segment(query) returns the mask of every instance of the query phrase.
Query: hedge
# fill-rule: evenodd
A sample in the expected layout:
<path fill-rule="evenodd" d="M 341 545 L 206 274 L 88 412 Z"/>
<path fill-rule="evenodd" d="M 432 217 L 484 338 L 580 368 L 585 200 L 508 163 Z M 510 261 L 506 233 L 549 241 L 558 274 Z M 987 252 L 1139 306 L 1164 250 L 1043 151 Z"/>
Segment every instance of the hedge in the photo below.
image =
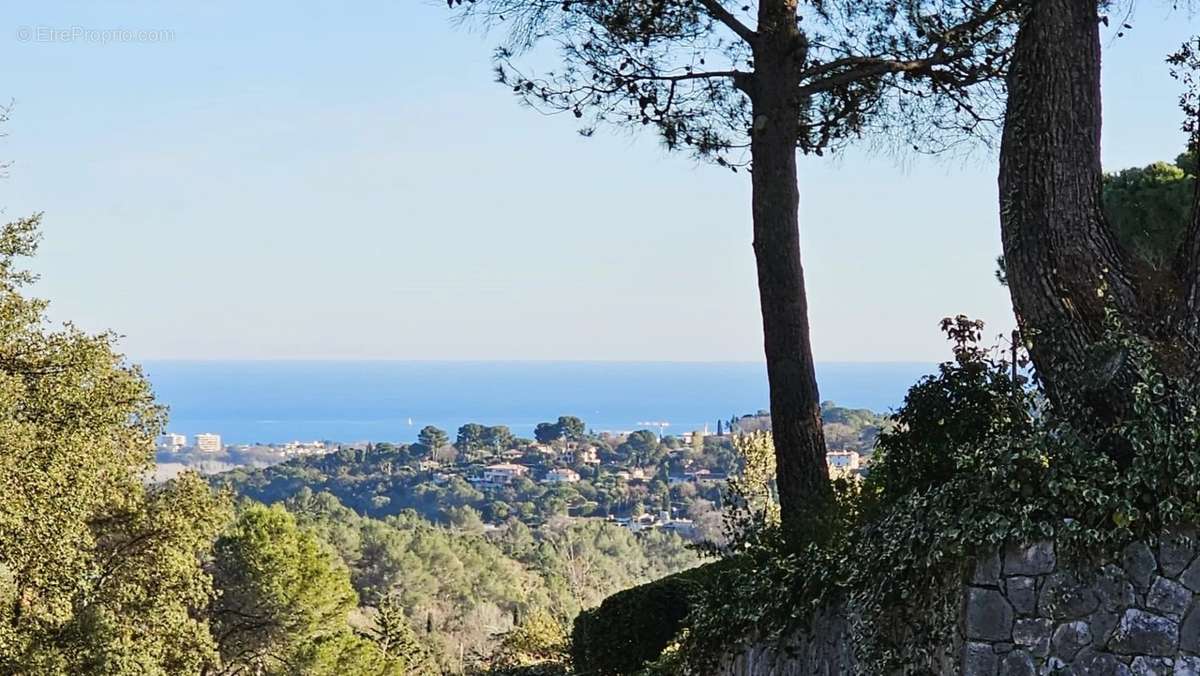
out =
<path fill-rule="evenodd" d="M 620 676 L 633 674 L 657 658 L 684 626 L 694 592 L 722 566 L 723 561 L 707 564 L 622 591 L 608 597 L 596 608 L 582 612 L 576 619 L 573 627 L 571 653 L 576 673 L 600 676 Z"/>

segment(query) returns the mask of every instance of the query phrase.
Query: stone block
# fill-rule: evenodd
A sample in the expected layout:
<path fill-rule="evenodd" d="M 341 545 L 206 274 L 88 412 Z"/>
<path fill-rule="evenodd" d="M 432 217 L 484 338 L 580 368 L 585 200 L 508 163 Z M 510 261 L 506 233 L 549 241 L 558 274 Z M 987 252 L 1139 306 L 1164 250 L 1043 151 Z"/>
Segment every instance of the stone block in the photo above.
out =
<path fill-rule="evenodd" d="M 1148 589 L 1153 577 L 1157 570 L 1157 562 L 1152 551 L 1144 542 L 1137 541 L 1132 543 L 1125 548 L 1122 555 L 1122 567 L 1128 577 L 1138 589 L 1144 591 Z"/>
<path fill-rule="evenodd" d="M 1196 557 L 1196 538 L 1194 533 L 1191 529 L 1176 528 L 1162 535 L 1159 543 L 1158 554 L 1158 564 L 1163 575 L 1170 578 L 1177 578 Z"/>
<path fill-rule="evenodd" d="M 1130 664 L 1130 670 L 1134 676 L 1173 676 L 1174 668 L 1173 661 L 1163 657 L 1151 657 L 1139 656 L 1134 658 Z"/>
<path fill-rule="evenodd" d="M 1006 579 L 1006 594 L 1016 613 L 1022 616 L 1029 616 L 1036 613 L 1036 578 L 1024 576 L 1014 576 Z"/>
<path fill-rule="evenodd" d="M 1008 641 L 1012 639 L 1013 610 L 1008 601 L 998 590 L 971 586 L 967 591 L 967 598 L 965 610 L 965 630 L 967 639 L 991 641 Z"/>
<path fill-rule="evenodd" d="M 1174 620 L 1139 609 L 1128 609 L 1122 616 L 1108 643 L 1108 648 L 1113 652 L 1126 655 L 1169 656 L 1175 653 L 1179 647 L 1180 626 Z"/>
<path fill-rule="evenodd" d="M 1184 650 L 1194 653 L 1200 653 L 1200 599 L 1194 599 L 1186 613 L 1180 629 L 1180 647 Z"/>
<path fill-rule="evenodd" d="M 1074 573 L 1067 571 L 1059 571 L 1048 576 L 1042 586 L 1038 606 L 1039 615 L 1058 620 L 1066 620 L 1079 619 L 1087 616 L 1099 607 L 1099 599 L 1093 586 L 1081 581 Z"/>
<path fill-rule="evenodd" d="M 968 642 L 965 646 L 963 654 L 962 676 L 998 676 L 999 656 L 994 653 L 990 644 L 977 642 Z"/>
<path fill-rule="evenodd" d="M 1080 666 L 1090 664 L 1096 653 L 1089 645 L 1080 650 L 1072 661 L 1072 670 L 1068 673 L 1075 674 L 1079 674 L 1084 673 L 1084 667 Z"/>
<path fill-rule="evenodd" d="M 1049 657 L 1045 662 L 1041 670 L 1041 674 L 1051 674 L 1055 676 L 1066 673 L 1068 666 L 1063 660 L 1055 657 Z"/>
<path fill-rule="evenodd" d="M 994 586 L 999 584 L 1001 572 L 1001 561 L 998 550 L 988 555 L 981 556 L 976 559 L 971 578 L 971 584 L 978 585 Z"/>
<path fill-rule="evenodd" d="M 1132 676 L 1129 667 L 1111 654 L 1105 653 L 1098 653 L 1088 659 L 1077 664 L 1073 674 L 1085 674 L 1089 676 Z"/>
<path fill-rule="evenodd" d="M 1153 582 L 1146 598 L 1146 606 L 1150 609 L 1178 619 L 1188 607 L 1192 600 L 1193 596 L 1192 592 L 1180 583 L 1162 576 L 1157 576 Z"/>
<path fill-rule="evenodd" d="M 1017 650 L 1007 654 L 1001 662 L 999 669 L 999 676 L 1036 676 L 1036 665 L 1031 655 L 1027 652 L 1023 650 Z"/>
<path fill-rule="evenodd" d="M 1190 656 L 1182 656 L 1175 659 L 1173 676 L 1200 676 L 1200 657 Z"/>
<path fill-rule="evenodd" d="M 1053 543 L 1048 541 L 1042 541 L 1026 546 L 1015 544 L 1011 545 L 1006 549 L 1004 561 L 1004 575 L 1009 576 L 1017 575 L 1024 576 L 1031 576 L 1044 575 L 1053 572 L 1056 566 L 1056 557 Z"/>
<path fill-rule="evenodd" d="M 1052 634 L 1050 654 L 1068 663 L 1072 661 L 1081 649 L 1090 645 L 1092 641 L 1092 635 L 1088 623 L 1083 621 L 1075 621 L 1060 625 Z"/>
<path fill-rule="evenodd" d="M 1097 646 L 1102 646 L 1106 645 L 1110 636 L 1112 631 L 1116 628 L 1123 610 L 1119 612 L 1112 612 L 1100 610 L 1089 616 L 1089 624 L 1091 629 L 1093 640 L 1093 644 Z"/>
<path fill-rule="evenodd" d="M 1126 577 L 1124 570 L 1113 564 L 1107 564 L 1102 569 L 1096 581 L 1096 590 L 1103 608 L 1110 611 L 1117 611 L 1135 605 L 1135 596 L 1133 586 Z"/>
<path fill-rule="evenodd" d="M 1045 657 L 1049 651 L 1050 642 L 1054 626 L 1052 620 L 1041 618 L 1039 619 L 1020 619 L 1016 621 L 1013 630 L 1013 642 L 1039 657 Z"/>
<path fill-rule="evenodd" d="M 1197 558 L 1184 570 L 1178 578 L 1181 583 L 1193 592 L 1200 593 L 1200 558 Z"/>

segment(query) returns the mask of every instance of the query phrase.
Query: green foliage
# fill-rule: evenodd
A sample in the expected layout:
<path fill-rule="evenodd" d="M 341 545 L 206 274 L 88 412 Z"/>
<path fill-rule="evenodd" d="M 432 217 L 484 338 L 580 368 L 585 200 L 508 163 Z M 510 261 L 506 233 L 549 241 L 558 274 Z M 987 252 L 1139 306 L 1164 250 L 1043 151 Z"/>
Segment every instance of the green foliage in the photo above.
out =
<path fill-rule="evenodd" d="M 724 559 L 702 567 L 709 572 L 703 584 L 693 587 L 686 627 L 674 638 L 673 650 L 656 669 L 671 667 L 675 673 L 710 673 L 724 653 L 748 639 L 768 641 L 787 637 L 802 627 L 825 605 L 836 599 L 844 589 L 847 570 L 843 557 L 856 512 L 857 493 L 853 482 L 835 481 L 834 499 L 822 514 L 814 514 L 793 537 L 785 539 L 778 524 L 761 524 L 761 530 L 751 532 L 746 529 L 753 521 L 729 524 L 740 533 L 742 547 L 719 550 Z"/>
<path fill-rule="evenodd" d="M 513 443 L 515 438 L 510 429 L 506 426 L 501 425 L 486 427 L 484 432 L 483 439 L 484 445 L 498 452 L 510 448 Z"/>
<path fill-rule="evenodd" d="M 423 448 L 377 444 L 368 449 L 343 449 L 327 455 L 298 458 L 263 469 L 241 468 L 213 477 L 213 484 L 234 490 L 237 494 L 270 504 L 289 499 L 303 489 L 333 493 L 344 504 L 364 515 L 382 518 L 412 509 L 436 523 L 453 523 L 471 507 L 485 523 L 498 524 L 515 517 L 535 526 L 564 515 L 592 517 L 627 516 L 639 507 L 653 514 L 670 506 L 680 516 L 696 507 L 711 506 L 721 499 L 717 482 L 667 485 L 667 477 L 707 469 L 714 473 L 735 472 L 740 462 L 729 438 L 705 437 L 700 450 L 660 442 L 651 431 L 631 437 L 633 445 L 620 438 L 587 438 L 583 443 L 606 463 L 598 468 L 582 459 L 583 454 L 553 457 L 525 447 L 523 462 L 535 478 L 554 467 L 572 467 L 583 479 L 571 484 L 545 483 L 524 478 L 502 486 L 472 485 L 467 479 L 480 476 L 487 464 L 502 460 L 491 450 L 478 450 L 454 463 L 445 460 L 438 468 L 421 467 Z M 644 479 L 621 477 L 620 472 L 639 471 Z M 710 536 L 720 529 L 715 522 L 704 527 Z"/>
<path fill-rule="evenodd" d="M 195 673 L 211 662 L 214 646 L 202 612 L 212 595 L 211 579 L 200 569 L 200 561 L 208 556 L 216 533 L 229 521 L 227 502 L 214 496 L 205 482 L 194 474 L 184 474 L 174 481 L 146 490 L 143 502 L 124 510 L 111 512 L 93 526 L 97 552 L 104 564 L 93 568 L 101 583 L 93 585 L 90 598 L 77 605 L 75 618 L 62 636 L 70 641 L 66 651 L 74 657 L 79 672 L 113 674 L 136 673 Z"/>
<path fill-rule="evenodd" d="M 709 545 L 717 554 L 731 554 L 755 547 L 760 535 L 773 532 L 780 526 L 780 511 L 777 492 L 774 482 L 776 469 L 775 447 L 770 432 L 758 431 L 734 437 L 734 446 L 743 459 L 742 474 L 728 478 L 724 504 L 725 541 L 721 546 Z"/>
<path fill-rule="evenodd" d="M 585 424 L 580 418 L 573 416 L 560 416 L 556 423 L 542 422 L 535 427 L 535 437 L 539 443 L 550 443 L 559 439 L 564 439 L 568 441 L 579 441 L 584 438 L 586 429 Z"/>
<path fill-rule="evenodd" d="M 455 445 L 460 451 L 469 452 L 479 450 L 485 445 L 486 427 L 477 423 L 468 423 L 461 426 L 458 430 Z"/>
<path fill-rule="evenodd" d="M 1196 178 L 1196 155 L 1191 151 L 1177 156 L 1174 163 L 1156 162 L 1144 167 L 1130 168 L 1103 175 L 1102 202 L 1107 218 L 1124 250 L 1130 253 L 1150 271 L 1164 272 L 1170 269 L 1183 238 L 1190 218 Z M 1003 285 L 1008 285 L 1005 261 L 1002 255 L 997 260 L 996 278 Z"/>
<path fill-rule="evenodd" d="M 357 599 L 346 568 L 313 534 L 298 527 L 293 516 L 282 508 L 252 504 L 241 511 L 234 525 L 216 542 L 214 560 L 214 581 L 220 593 L 211 610 L 213 630 L 217 638 L 225 672 L 256 671 L 267 673 L 294 673 L 301 664 L 305 673 L 317 673 L 344 661 L 343 653 L 358 649 L 347 625 L 348 612 L 356 606 Z"/>
<path fill-rule="evenodd" d="M 382 599 L 376 608 L 373 627 L 368 634 L 384 658 L 398 667 L 402 673 L 422 673 L 433 670 L 431 656 L 426 648 L 418 639 L 399 599 L 393 595 L 389 595 Z"/>
<path fill-rule="evenodd" d="M 698 557 L 675 535 L 659 532 L 635 536 L 627 530 L 595 519 L 578 523 L 559 518 L 534 530 L 514 519 L 492 534 L 437 526 L 410 512 L 380 520 L 361 516 L 339 503 L 333 495 L 302 491 L 286 503 L 302 525 L 333 546 L 350 571 L 350 580 L 366 603 L 379 609 L 389 602 L 403 609 L 410 622 L 418 626 L 420 644 L 440 670 L 459 670 L 469 661 L 486 662 L 497 646 L 498 637 L 511 629 L 514 615 L 530 618 L 540 615 L 568 619 L 616 591 L 695 565 Z M 381 610 L 371 611 L 378 625 Z"/>
<path fill-rule="evenodd" d="M 710 572 L 705 567 L 683 572 L 617 593 L 605 599 L 598 608 L 582 612 L 575 620 L 572 636 L 571 653 L 576 670 L 582 673 L 613 676 L 636 673 L 647 664 L 657 659 L 667 645 L 673 641 L 683 627 L 701 579 Z"/>
<path fill-rule="evenodd" d="M 443 430 L 431 425 L 422 428 L 418 435 L 418 443 L 425 449 L 427 453 L 432 454 L 449 443 L 449 438 Z"/>
<path fill-rule="evenodd" d="M 647 430 L 638 430 L 629 434 L 625 442 L 618 449 L 618 453 L 626 458 L 635 465 L 639 466 L 656 464 L 662 460 L 663 450 L 660 445 L 659 437 L 654 432 Z"/>
<path fill-rule="evenodd" d="M 827 425 L 832 424 L 845 424 L 854 429 L 866 432 L 870 430 L 877 430 L 889 425 L 888 421 L 886 416 L 867 409 L 855 409 L 838 406 L 833 402 L 827 401 L 821 403 L 821 414 L 823 423 Z"/>
<path fill-rule="evenodd" d="M 917 384 L 896 415 L 896 428 L 882 436 L 869 475 L 858 491 L 852 483 L 838 486 L 836 505 L 820 518 L 831 525 L 786 542 L 768 525 L 750 546 L 733 554 L 714 582 L 697 588 L 686 629 L 677 636 L 678 649 L 664 657 L 692 673 L 707 673 L 715 659 L 749 637 L 764 641 L 789 638 L 828 605 L 846 606 L 861 620 L 854 630 L 860 662 L 867 673 L 919 672 L 933 658 L 923 650 L 950 640 L 956 632 L 956 598 L 947 593 L 969 559 L 1008 542 L 1052 538 L 1071 557 L 1111 558 L 1132 538 L 1154 540 L 1165 527 L 1200 520 L 1200 392 L 1193 383 L 1156 372 L 1150 347 L 1111 324 L 1108 349 L 1124 354 L 1137 374 L 1132 415 L 1110 428 L 1078 423 L 1087 420 L 1086 408 L 1069 400 L 1052 409 L 1023 379 L 1013 379 L 1013 364 L 977 347 L 980 326 L 960 316 L 944 325 L 955 342 L 955 361 L 942 366 L 938 374 Z M 1118 462 L 1107 446 L 1115 439 L 1127 440 L 1129 456 Z"/>
<path fill-rule="evenodd" d="M 856 484 L 846 481 L 835 482 L 835 501 L 830 512 L 815 516 L 803 534 L 807 539 L 799 549 L 780 538 L 778 505 L 774 485 L 775 449 L 768 431 L 758 431 L 736 436 L 732 443 L 742 459 L 743 473 L 728 480 L 724 496 L 725 543 L 707 543 L 702 549 L 723 559 L 615 594 L 595 609 L 582 613 L 575 622 L 572 652 L 576 669 L 584 673 L 625 674 L 645 669 L 647 674 L 707 673 L 724 648 L 747 636 L 759 626 L 795 626 L 794 608 L 782 599 L 818 597 L 832 578 L 821 573 L 802 580 L 791 574 L 801 560 L 810 561 L 813 571 L 820 572 L 836 542 L 844 540 L 857 499 Z"/>
<path fill-rule="evenodd" d="M 543 422 L 537 424 L 534 431 L 535 439 L 540 443 L 550 443 L 562 438 L 562 430 L 556 423 Z"/>
<path fill-rule="evenodd" d="M 943 321 L 942 328 L 953 343 L 954 361 L 940 365 L 937 375 L 924 378 L 910 389 L 903 405 L 892 418 L 893 426 L 881 435 L 871 468 L 865 494 L 883 501 L 945 483 L 957 472 L 956 459 L 963 450 L 985 443 L 990 439 L 1029 434 L 1035 393 L 1026 388 L 1022 376 L 1014 381 L 1010 361 L 977 346 L 984 324 L 961 315 Z"/>
<path fill-rule="evenodd" d="M 214 643 L 201 617 L 210 595 L 210 580 L 199 564 L 226 518 L 222 504 L 192 475 L 158 488 L 147 488 L 143 478 L 153 461 L 153 439 L 160 433 L 164 410 L 154 402 L 150 387 L 138 369 L 127 364 L 115 350 L 113 334 L 88 335 L 70 326 L 52 330 L 44 316 L 46 302 L 21 295 L 33 276 L 18 268 L 18 260 L 36 252 L 38 215 L 13 222 L 0 229 L 0 673 L 151 674 L 195 673 L 215 661 Z"/>
<path fill-rule="evenodd" d="M 549 676 L 568 673 L 568 652 L 569 640 L 565 627 L 554 616 L 543 610 L 534 610 L 515 628 L 506 634 L 491 658 L 488 673 L 497 676 Z"/>
<path fill-rule="evenodd" d="M 1157 270 L 1168 270 L 1181 242 L 1191 214 L 1195 176 L 1183 168 L 1190 165 L 1188 154 L 1183 154 L 1173 163 L 1157 162 L 1145 167 L 1127 169 L 1104 176 L 1103 201 L 1106 212 L 1123 246 L 1141 260 Z"/>
<path fill-rule="evenodd" d="M 580 418 L 573 416 L 560 416 L 557 421 L 556 425 L 565 439 L 569 441 L 579 441 L 584 437 L 585 431 L 585 424 Z"/>

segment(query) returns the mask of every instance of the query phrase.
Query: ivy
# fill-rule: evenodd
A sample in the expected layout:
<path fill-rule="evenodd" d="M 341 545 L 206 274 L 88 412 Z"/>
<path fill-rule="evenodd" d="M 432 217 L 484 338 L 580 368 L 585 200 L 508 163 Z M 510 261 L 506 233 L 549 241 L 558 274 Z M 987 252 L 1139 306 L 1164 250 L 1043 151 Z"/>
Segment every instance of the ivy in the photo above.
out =
<path fill-rule="evenodd" d="M 1200 392 L 1189 378 L 1159 372 L 1157 347 L 1128 336 L 1112 318 L 1100 354 L 1120 356 L 1135 374 L 1130 415 L 1111 426 L 1088 425 L 1089 411 L 1085 403 L 1067 401 L 1051 407 L 1032 376 L 1019 345 L 1010 350 L 980 348 L 981 324 L 961 316 L 942 323 L 954 346 L 954 359 L 911 388 L 890 429 L 879 440 L 868 477 L 859 484 L 837 483 L 837 499 L 826 513 L 815 515 L 799 537 L 784 539 L 775 525 L 749 511 L 729 526 L 741 549 L 722 552 L 731 561 L 697 591 L 685 629 L 657 666 L 673 665 L 677 673 L 710 673 L 714 664 L 746 641 L 787 643 L 824 608 L 848 608 L 859 665 L 864 674 L 934 669 L 955 630 L 959 581 L 966 561 L 1008 543 L 1050 538 L 1069 556 L 1083 561 L 1111 557 L 1132 539 L 1154 540 L 1165 527 L 1200 521 Z"/>

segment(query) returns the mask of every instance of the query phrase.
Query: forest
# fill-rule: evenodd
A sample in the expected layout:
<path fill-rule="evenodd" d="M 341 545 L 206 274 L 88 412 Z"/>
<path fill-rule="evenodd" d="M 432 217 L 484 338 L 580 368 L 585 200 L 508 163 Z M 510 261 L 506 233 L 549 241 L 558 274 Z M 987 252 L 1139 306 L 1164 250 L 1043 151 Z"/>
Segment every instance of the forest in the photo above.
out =
<path fill-rule="evenodd" d="M 461 516 L 438 526 L 407 508 L 378 519 L 360 515 L 330 494 L 303 486 L 273 507 L 211 487 L 192 472 L 160 485 L 145 482 L 165 415 L 140 371 L 113 350 L 113 335 L 47 329 L 43 303 L 20 293 L 32 277 L 19 268 L 19 259 L 35 252 L 39 216 L 12 222 L 0 231 L 0 354 L 4 354 L 3 403 L 0 518 L 0 672 L 37 674 L 462 673 L 486 667 L 512 628 L 538 622 L 564 636 L 570 619 L 612 592 L 696 565 L 699 557 L 678 535 L 653 531 L 639 536 L 609 523 L 549 518 L 534 529 L 513 518 L 485 535 L 479 517 L 449 506 L 438 514 Z"/>

